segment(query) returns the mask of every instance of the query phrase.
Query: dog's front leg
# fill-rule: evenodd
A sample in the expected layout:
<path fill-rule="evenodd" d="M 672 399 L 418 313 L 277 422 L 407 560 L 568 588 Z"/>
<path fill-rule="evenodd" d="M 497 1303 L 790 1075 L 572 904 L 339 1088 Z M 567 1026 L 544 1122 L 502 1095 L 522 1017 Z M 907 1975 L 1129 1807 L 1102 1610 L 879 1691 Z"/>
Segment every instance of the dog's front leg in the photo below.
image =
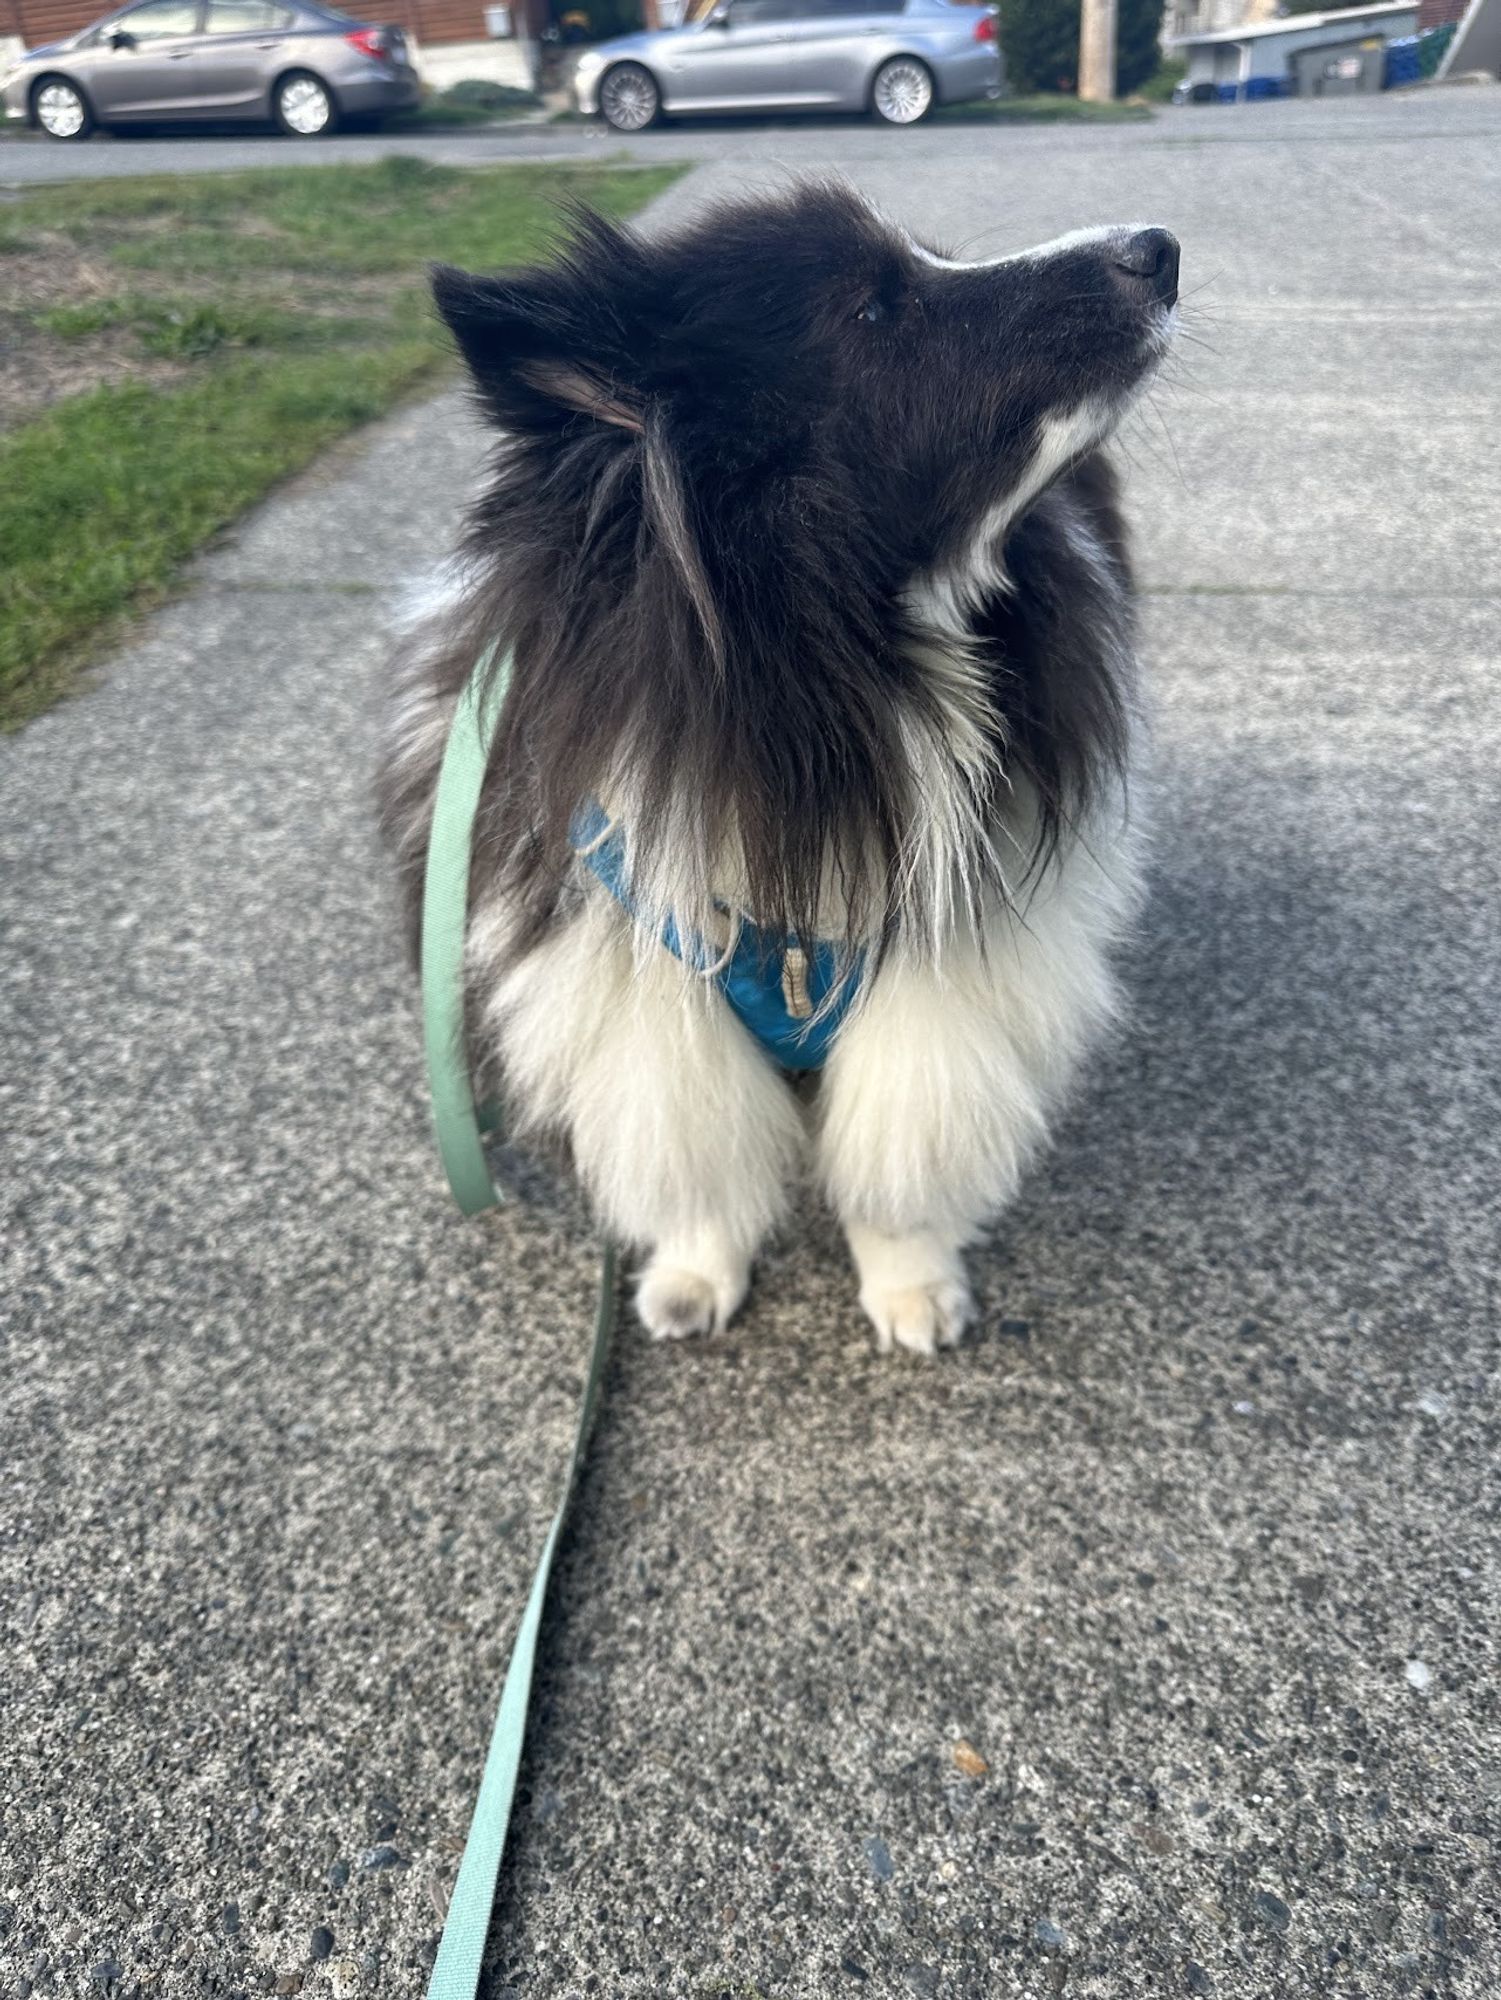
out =
<path fill-rule="evenodd" d="M 952 942 L 939 966 L 897 952 L 878 972 L 835 1043 L 824 1083 L 818 1157 L 822 1181 L 847 1233 L 860 1281 L 860 1299 L 884 1352 L 895 1346 L 924 1355 L 957 1341 L 974 1313 L 962 1255 L 964 1246 L 1011 1200 L 1028 1153 L 1044 1137 L 1048 1107 L 1110 1001 L 1110 982 L 1100 940 L 1067 896 L 1038 897 L 1025 927 L 1000 914 L 983 953 L 973 939 Z"/>
<path fill-rule="evenodd" d="M 633 951 L 629 921 L 615 904 L 593 895 L 570 920 L 500 978 L 487 1015 L 524 1124 L 565 1129 L 582 1179 L 605 1226 L 618 1240 L 650 1252 L 637 1284 L 637 1310 L 658 1338 L 722 1328 L 744 1300 L 755 1250 L 786 1209 L 786 1190 L 805 1142 L 802 1115 L 785 1083 L 748 1037 L 716 987 L 691 972 L 661 945 Z"/>

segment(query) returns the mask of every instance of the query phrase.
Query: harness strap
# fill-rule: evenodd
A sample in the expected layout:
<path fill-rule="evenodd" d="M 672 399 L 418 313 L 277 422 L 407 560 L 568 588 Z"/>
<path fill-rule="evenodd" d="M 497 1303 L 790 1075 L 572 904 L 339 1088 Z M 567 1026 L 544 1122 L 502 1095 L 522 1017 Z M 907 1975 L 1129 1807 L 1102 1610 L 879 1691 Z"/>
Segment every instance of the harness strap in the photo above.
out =
<path fill-rule="evenodd" d="M 660 943 L 691 970 L 714 980 L 736 1017 L 775 1062 L 786 1069 L 802 1071 L 822 1067 L 858 994 L 864 965 L 863 950 L 847 959 L 833 941 L 817 939 L 805 946 L 796 936 L 769 933 L 747 918 L 727 916 L 723 943 L 680 928 L 675 914 L 668 913 L 660 928 Z M 647 923 L 633 890 L 625 834 L 596 801 L 588 801 L 575 815 L 569 838 L 579 859 L 637 923 Z"/>
<path fill-rule="evenodd" d="M 485 1156 L 480 1132 L 499 1123 L 488 1106 L 477 1111 L 464 1042 L 464 961 L 473 823 L 511 672 L 509 652 L 496 664 L 493 644 L 478 660 L 460 696 L 447 739 L 435 797 L 424 881 L 420 959 L 426 1053 L 438 1148 L 453 1195 L 466 1215 L 500 1202 Z M 475 2000 L 523 1748 L 540 1625 L 552 1565 L 598 1403 L 613 1322 L 616 1281 L 614 1248 L 607 1243 L 602 1250 L 593 1335 L 584 1390 L 566 1474 L 507 1663 L 492 1735 L 428 1990 L 428 2000 Z"/>

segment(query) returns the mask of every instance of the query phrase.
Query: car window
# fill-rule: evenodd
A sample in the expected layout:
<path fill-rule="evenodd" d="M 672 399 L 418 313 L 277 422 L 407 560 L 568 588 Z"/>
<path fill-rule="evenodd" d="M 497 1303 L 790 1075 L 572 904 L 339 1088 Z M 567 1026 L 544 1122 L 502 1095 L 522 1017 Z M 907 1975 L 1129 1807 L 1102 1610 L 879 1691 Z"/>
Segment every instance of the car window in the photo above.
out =
<path fill-rule="evenodd" d="M 126 32 L 139 41 L 161 38 L 178 38 L 197 33 L 198 11 L 196 0 L 145 0 L 145 4 L 129 10 L 115 18 L 107 32 Z"/>
<path fill-rule="evenodd" d="M 280 31 L 290 26 L 293 18 L 291 10 L 275 4 L 275 0 L 209 0 L 204 20 L 204 32 L 211 35 Z"/>

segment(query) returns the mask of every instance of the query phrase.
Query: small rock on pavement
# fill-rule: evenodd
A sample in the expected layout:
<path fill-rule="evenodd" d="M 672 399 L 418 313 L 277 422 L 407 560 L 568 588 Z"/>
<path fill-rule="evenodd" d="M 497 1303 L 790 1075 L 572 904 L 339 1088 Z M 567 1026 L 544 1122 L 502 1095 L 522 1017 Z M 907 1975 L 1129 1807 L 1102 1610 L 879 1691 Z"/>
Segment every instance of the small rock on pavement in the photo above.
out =
<path fill-rule="evenodd" d="M 879 1881 L 887 1881 L 893 1878 L 894 1869 L 892 1858 L 885 1842 L 879 1837 L 872 1837 L 865 1842 L 864 1850 L 866 1859 L 872 1875 Z"/>
<path fill-rule="evenodd" d="M 355 2000 L 361 1989 L 361 1976 L 359 1966 L 353 1959 L 343 1958 L 332 1961 L 329 1966 L 330 1989 L 334 2000 Z"/>
<path fill-rule="evenodd" d="M 1066 1942 L 1066 1934 L 1057 1924 L 1046 1918 L 1039 1918 L 1034 1925 L 1034 1934 L 1038 1942 L 1048 1949 L 1060 1949 Z"/>
<path fill-rule="evenodd" d="M 329 1888 L 336 1891 L 342 1889 L 348 1883 L 350 1871 L 349 1864 L 342 1859 L 336 1859 L 327 1869 L 325 1879 Z"/>
<path fill-rule="evenodd" d="M 314 1961 L 325 1961 L 330 1957 L 334 1943 L 333 1933 L 327 1927 L 321 1926 L 314 1929 L 311 1934 L 309 1947 L 310 1955 Z"/>
<path fill-rule="evenodd" d="M 361 1855 L 359 1865 L 362 1870 L 377 1870 L 404 1865 L 404 1858 L 395 1848 L 388 1845 L 377 1845 Z"/>
<path fill-rule="evenodd" d="M 1187 1991 L 1191 1994 L 1199 1996 L 1212 1994 L 1212 1983 L 1205 1969 L 1196 1962 L 1190 1961 L 1186 1967 L 1185 1980 Z"/>
<path fill-rule="evenodd" d="M 1289 1927 L 1291 1914 L 1289 1907 L 1281 1898 L 1265 1890 L 1256 1893 L 1252 1903 L 1253 1913 L 1262 1923 L 1279 1935 L 1285 1935 Z"/>
<path fill-rule="evenodd" d="M 955 1766 L 965 1777 L 978 1778 L 986 1775 L 990 1769 L 986 1760 L 966 1739 L 960 1739 L 953 1747 L 952 1755 Z"/>
<path fill-rule="evenodd" d="M 934 2000 L 939 1992 L 939 1974 L 937 1968 L 924 1963 L 915 1963 L 905 1968 L 904 1977 L 909 1990 L 921 2000 Z"/>
<path fill-rule="evenodd" d="M 1411 1659 L 1405 1665 L 1405 1676 L 1408 1684 L 1416 1690 L 1425 1690 L 1431 1685 L 1432 1673 L 1428 1665 L 1420 1659 Z"/>
<path fill-rule="evenodd" d="M 92 1968 L 89 1976 L 92 1983 L 102 1986 L 118 1982 L 122 1976 L 121 1966 L 111 1959 L 103 1959 Z"/>

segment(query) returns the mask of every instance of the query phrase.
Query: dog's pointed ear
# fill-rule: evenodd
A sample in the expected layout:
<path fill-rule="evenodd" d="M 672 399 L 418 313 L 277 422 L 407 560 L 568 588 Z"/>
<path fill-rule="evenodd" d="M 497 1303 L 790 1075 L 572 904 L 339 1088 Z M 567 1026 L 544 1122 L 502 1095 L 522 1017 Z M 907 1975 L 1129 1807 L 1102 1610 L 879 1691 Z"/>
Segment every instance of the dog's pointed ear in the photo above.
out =
<path fill-rule="evenodd" d="M 431 282 L 437 308 L 452 334 L 492 417 L 504 428 L 531 432 L 551 430 L 585 419 L 630 434 L 644 429 L 640 385 L 630 377 L 631 343 L 623 339 L 618 311 L 601 311 L 598 287 L 590 287 L 571 258 L 555 266 L 535 267 L 493 277 L 475 276 L 450 266 L 435 266 Z"/>

